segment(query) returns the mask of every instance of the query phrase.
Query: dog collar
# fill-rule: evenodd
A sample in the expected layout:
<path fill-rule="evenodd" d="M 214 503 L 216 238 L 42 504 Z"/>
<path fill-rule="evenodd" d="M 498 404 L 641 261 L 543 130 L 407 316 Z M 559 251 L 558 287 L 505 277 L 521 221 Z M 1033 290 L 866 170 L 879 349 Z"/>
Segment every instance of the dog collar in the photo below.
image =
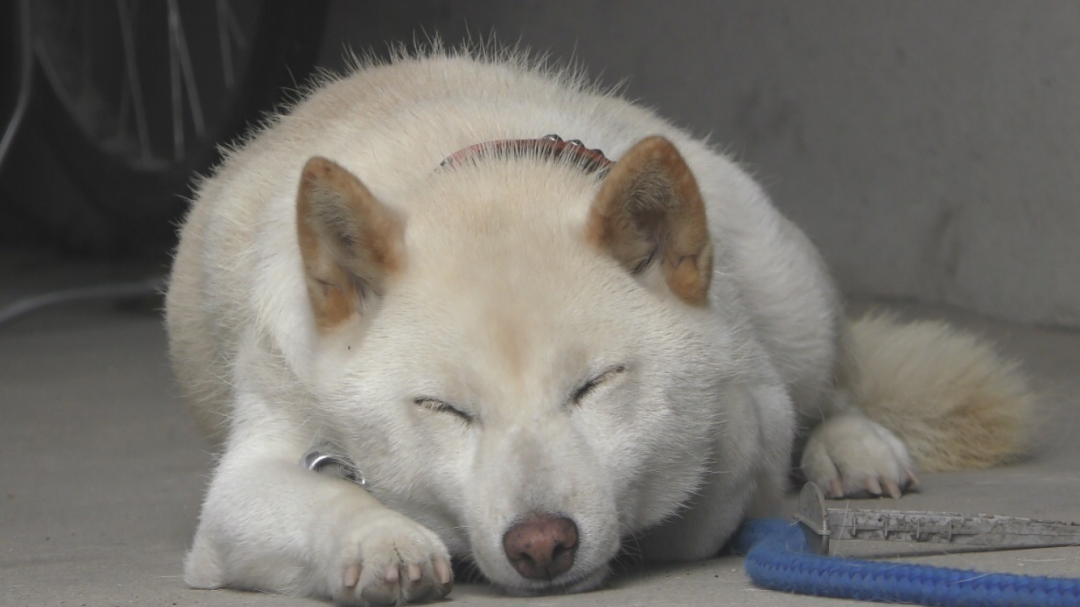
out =
<path fill-rule="evenodd" d="M 445 158 L 439 165 L 439 169 L 451 169 L 466 161 L 492 153 L 504 155 L 521 154 L 532 154 L 545 159 L 553 159 L 565 157 L 571 158 L 579 164 L 589 173 L 606 171 L 613 163 L 600 149 L 587 149 L 580 140 L 563 140 L 559 135 L 549 134 L 537 139 L 517 139 L 497 140 L 476 144 L 462 149 Z"/>

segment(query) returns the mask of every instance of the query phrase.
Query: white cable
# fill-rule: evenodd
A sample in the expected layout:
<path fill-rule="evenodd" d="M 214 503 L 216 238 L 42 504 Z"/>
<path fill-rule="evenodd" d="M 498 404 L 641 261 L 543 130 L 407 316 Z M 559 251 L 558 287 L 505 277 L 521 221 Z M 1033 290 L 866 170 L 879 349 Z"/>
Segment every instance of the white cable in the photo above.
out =
<path fill-rule="evenodd" d="M 50 305 L 84 300 L 105 299 L 115 299 L 155 295 L 163 291 L 166 283 L 164 277 L 154 277 L 140 281 L 121 283 L 110 283 L 60 290 L 24 298 L 0 309 L 0 325 L 4 325 L 16 318 Z"/>

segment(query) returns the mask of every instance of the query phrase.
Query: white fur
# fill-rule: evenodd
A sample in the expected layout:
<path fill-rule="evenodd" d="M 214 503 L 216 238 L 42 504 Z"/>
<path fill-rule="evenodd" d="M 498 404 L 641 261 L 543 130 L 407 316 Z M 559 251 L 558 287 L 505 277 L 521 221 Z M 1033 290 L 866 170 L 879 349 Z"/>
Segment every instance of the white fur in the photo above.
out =
<path fill-rule="evenodd" d="M 438 585 L 438 561 L 452 555 L 471 557 L 499 588 L 518 594 L 595 588 L 624 540 L 650 559 L 696 559 L 715 555 L 744 516 L 775 510 L 788 470 L 797 419 L 835 418 L 812 438 L 809 476 L 828 485 L 840 473 L 848 486 L 863 489 L 870 478 L 903 485 L 910 456 L 890 431 L 860 416 L 839 377 L 853 376 L 839 300 L 820 258 L 805 237 L 776 211 L 757 184 L 725 156 L 638 106 L 587 87 L 570 75 L 545 73 L 518 60 L 437 54 L 362 67 L 346 78 L 325 81 L 302 102 L 246 142 L 201 187 L 183 229 L 166 307 L 173 362 L 205 433 L 224 450 L 210 486 L 185 576 L 194 587 L 239 587 L 329 597 L 341 603 L 403 602 Z M 696 308 L 660 291 L 648 276 L 637 279 L 584 242 L 583 227 L 600 179 L 569 165 L 518 158 L 489 159 L 447 171 L 435 171 L 443 157 L 475 143 L 548 134 L 580 139 L 616 160 L 645 135 L 663 135 L 677 146 L 696 176 L 706 202 L 715 256 L 709 306 Z M 373 308 L 330 332 L 317 331 L 307 297 L 296 234 L 295 202 L 301 168 L 312 155 L 330 158 L 357 176 L 378 199 L 404 216 L 408 265 Z M 551 581 L 529 581 L 516 573 L 503 554 L 501 537 L 515 520 L 530 512 L 561 512 L 576 521 L 581 539 L 573 569 Z M 353 457 L 370 480 L 370 490 L 303 471 L 296 463 L 303 452 L 318 441 L 331 441 Z M 414 404 L 417 397 L 438 398 L 473 416 L 474 423 Z M 579 406 L 566 404 L 577 386 L 618 366 Z M 388 572 L 409 570 L 424 573 L 414 586 Z M 355 589 L 342 582 L 357 563 L 364 569 Z"/>

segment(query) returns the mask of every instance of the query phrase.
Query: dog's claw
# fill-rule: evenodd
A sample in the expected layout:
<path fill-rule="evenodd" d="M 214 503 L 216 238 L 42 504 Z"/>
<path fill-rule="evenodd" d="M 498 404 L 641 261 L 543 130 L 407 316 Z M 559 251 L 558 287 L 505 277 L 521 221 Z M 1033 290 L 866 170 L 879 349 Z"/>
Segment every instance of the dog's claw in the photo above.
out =
<path fill-rule="evenodd" d="M 910 486 L 916 486 L 919 484 L 919 480 L 913 471 L 908 468 L 904 468 L 905 476 Z"/>
<path fill-rule="evenodd" d="M 842 482 L 838 479 L 832 479 L 829 483 L 829 491 L 830 497 L 835 499 L 839 499 L 844 497 L 844 492 Z"/>
<path fill-rule="evenodd" d="M 399 578 L 399 573 L 397 565 L 387 565 L 383 570 L 382 579 L 386 582 L 392 584 L 397 582 Z"/>
<path fill-rule="evenodd" d="M 439 584 L 445 585 L 450 583 L 452 578 L 452 572 L 449 563 L 443 559 L 438 558 L 434 560 L 433 567 Z"/>
<path fill-rule="evenodd" d="M 351 589 L 356 587 L 359 582 L 362 572 L 362 566 L 359 564 L 354 564 L 347 567 L 346 568 L 343 575 L 343 585 L 347 588 Z"/>
<path fill-rule="evenodd" d="M 867 491 L 871 494 L 879 497 L 882 493 L 882 487 L 878 480 L 872 477 L 865 479 L 864 485 Z"/>
<path fill-rule="evenodd" d="M 896 482 L 889 480 L 885 480 L 883 484 L 885 491 L 891 498 L 895 499 L 899 499 L 902 494 L 901 490 L 899 486 Z"/>

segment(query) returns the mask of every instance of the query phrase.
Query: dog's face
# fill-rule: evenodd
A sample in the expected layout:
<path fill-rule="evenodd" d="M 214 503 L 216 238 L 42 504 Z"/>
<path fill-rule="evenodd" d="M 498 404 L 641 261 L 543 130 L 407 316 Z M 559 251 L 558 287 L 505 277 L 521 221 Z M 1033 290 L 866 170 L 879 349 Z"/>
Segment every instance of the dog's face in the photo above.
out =
<path fill-rule="evenodd" d="M 436 530 L 454 554 L 471 556 L 487 578 L 512 594 L 585 590 L 599 584 L 624 540 L 675 512 L 700 483 L 719 420 L 713 407 L 732 364 L 723 358 L 728 334 L 704 308 L 712 257 L 708 239 L 667 215 L 682 212 L 704 230 L 704 214 L 684 210 L 687 194 L 676 189 L 662 162 L 682 162 L 666 141 L 647 149 L 642 166 L 626 168 L 633 151 L 604 179 L 582 173 L 577 167 L 503 159 L 434 176 L 411 192 L 404 218 L 384 208 L 356 221 L 390 227 L 375 235 L 358 228 L 341 238 L 331 230 L 345 220 L 329 211 L 299 216 L 311 301 L 323 333 L 317 366 L 315 414 L 362 468 L 376 498 Z M 306 172 L 310 207 L 324 203 L 317 197 L 341 191 L 330 165 L 328 177 Z M 359 254 L 334 248 L 369 246 Z"/>

